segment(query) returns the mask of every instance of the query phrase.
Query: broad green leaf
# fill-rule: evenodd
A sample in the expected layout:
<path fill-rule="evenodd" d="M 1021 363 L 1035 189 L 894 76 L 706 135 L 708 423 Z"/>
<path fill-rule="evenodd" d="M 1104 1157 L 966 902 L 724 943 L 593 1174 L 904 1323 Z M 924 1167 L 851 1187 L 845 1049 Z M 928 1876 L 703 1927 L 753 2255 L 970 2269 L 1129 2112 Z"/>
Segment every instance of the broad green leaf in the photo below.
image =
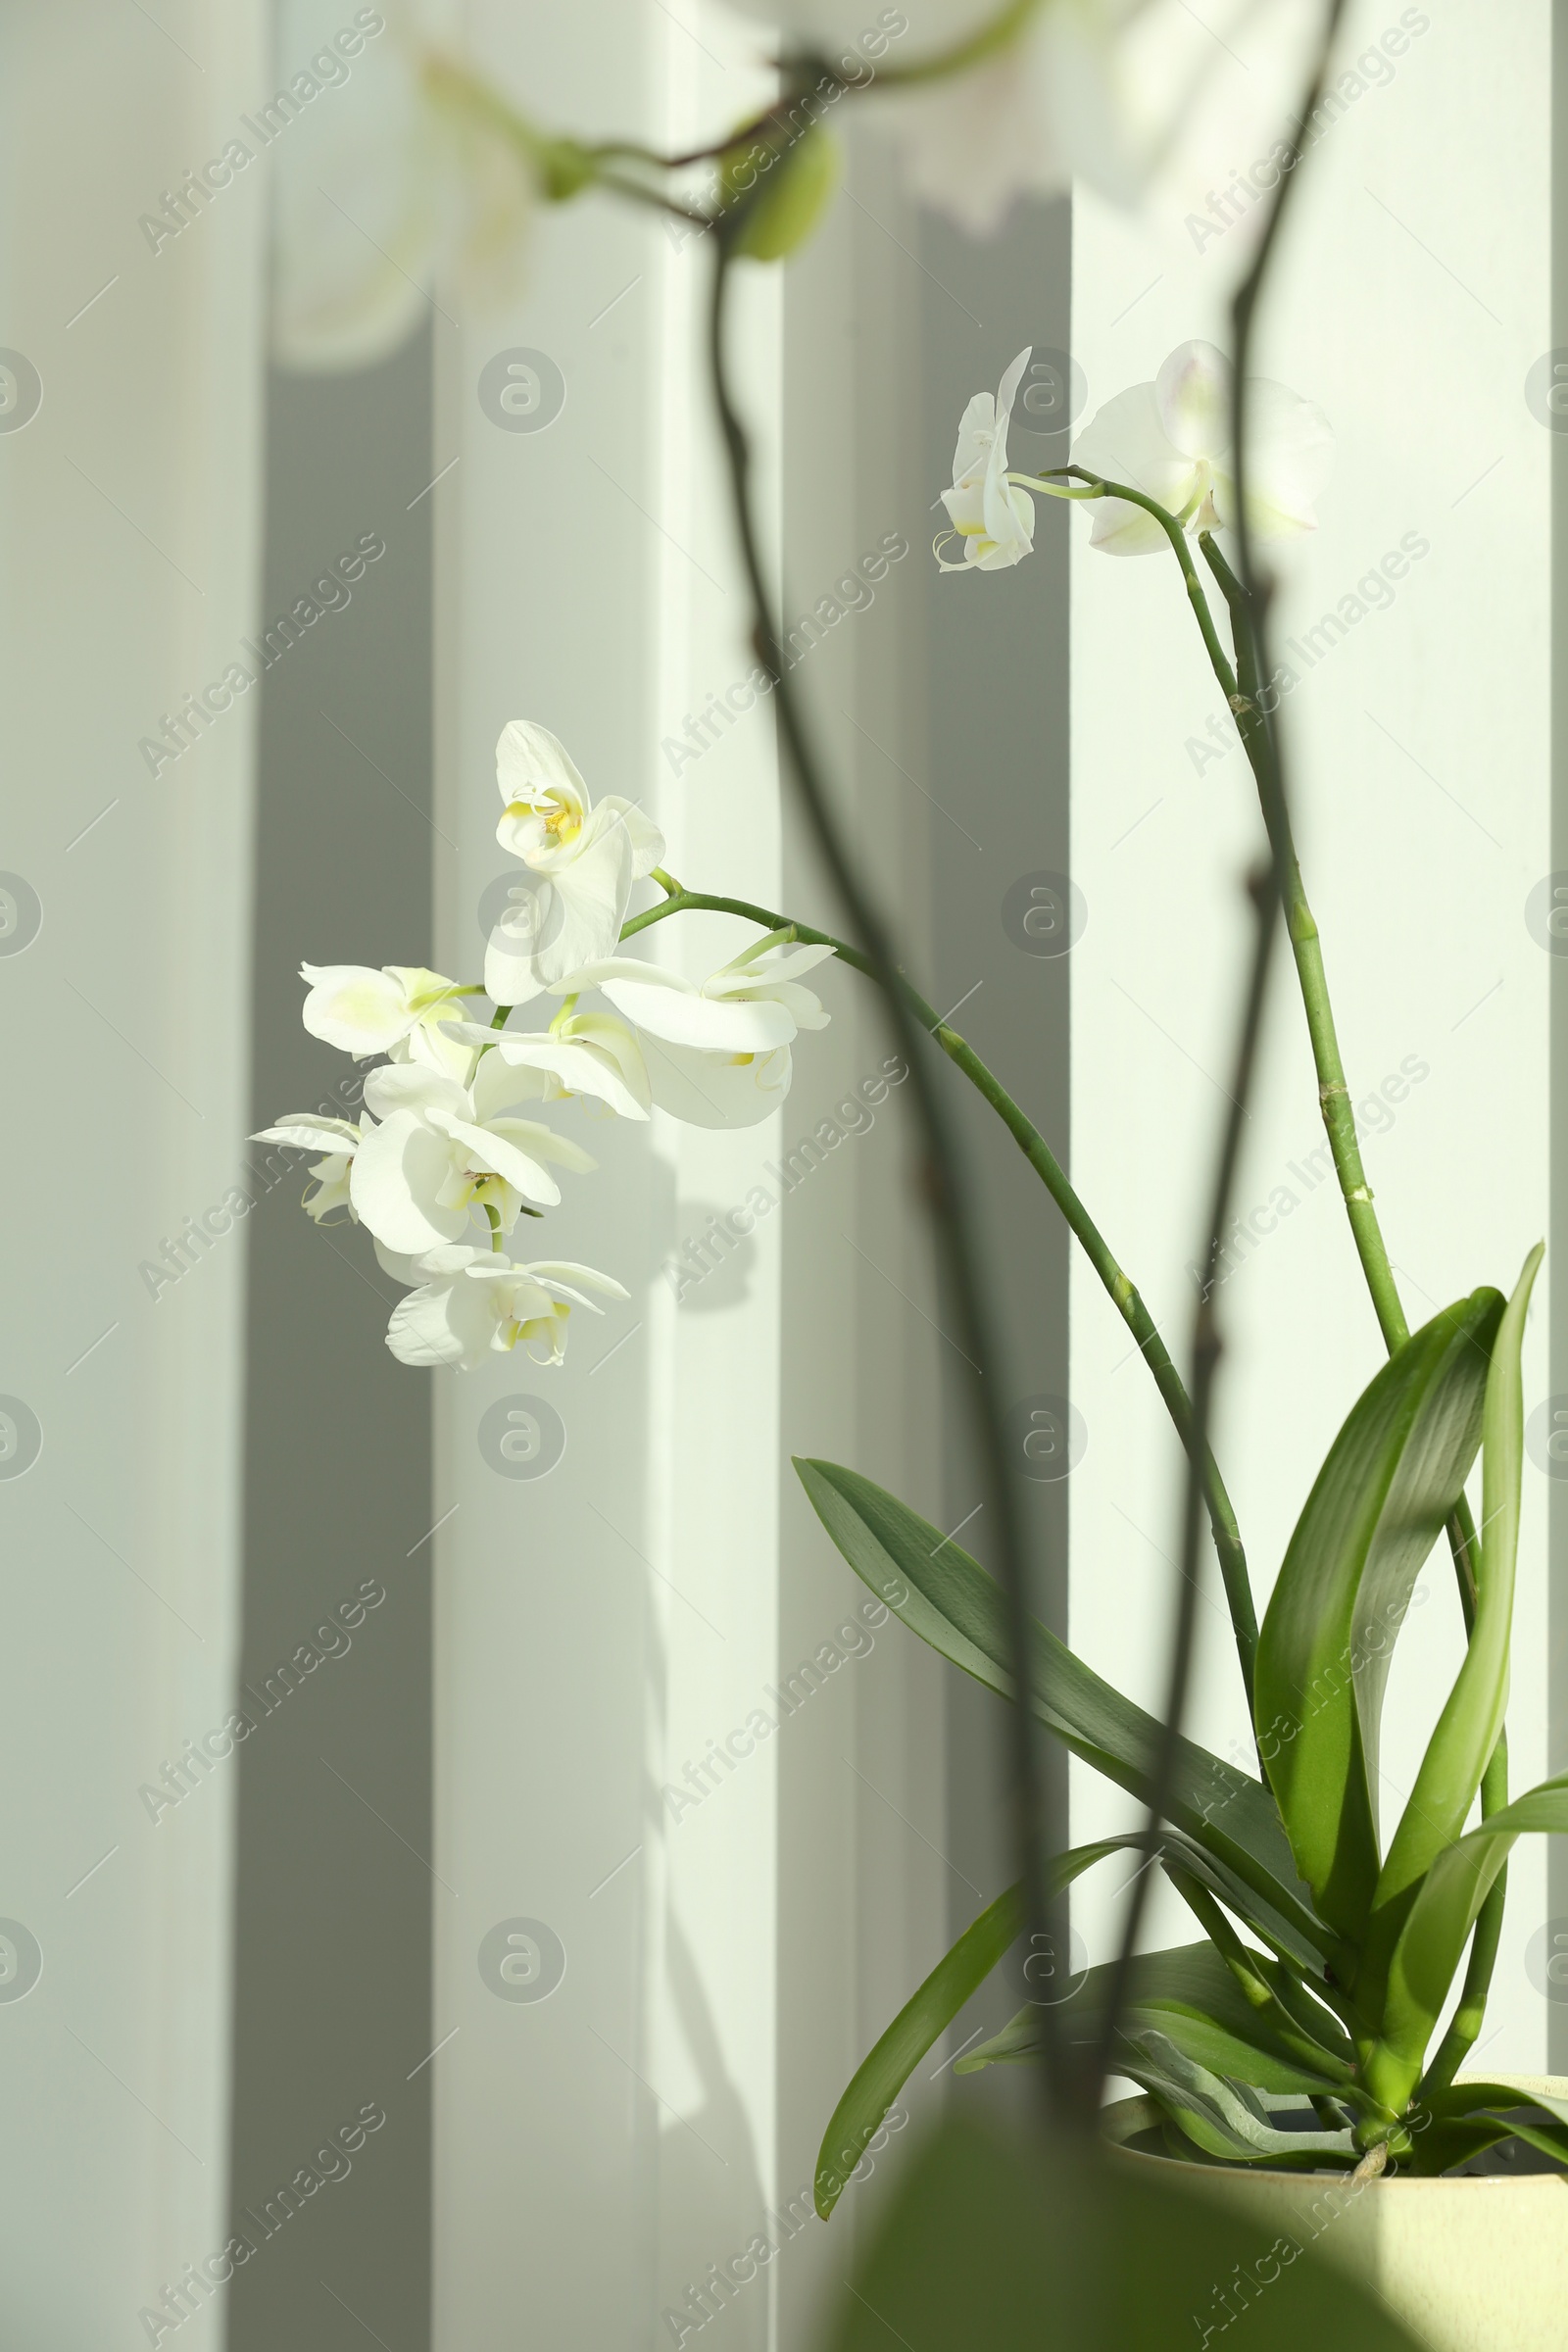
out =
<path fill-rule="evenodd" d="M 1446 2155 L 1447 2163 L 1460 2162 L 1506 2137 L 1517 2137 L 1568 2166 L 1568 2101 L 1517 2084 L 1476 2079 L 1459 2082 L 1422 2102 L 1414 2118 L 1416 2170 L 1438 2170 L 1436 2156 L 1445 2154 L 1450 2142 L 1457 2152 Z M 1436 2129 L 1429 2132 L 1425 2121 L 1429 2116 Z"/>
<path fill-rule="evenodd" d="M 1400 2168 L 1417 2178 L 1435 2178 L 1468 2162 L 1512 2135 L 1508 2127 L 1493 2119 L 1473 2120 L 1440 2121 L 1416 2138 L 1410 2154 L 1399 2159 Z"/>
<path fill-rule="evenodd" d="M 815 2212 L 825 2221 L 907 2078 L 1023 1930 L 1021 1888 L 1014 1885 L 980 1914 L 934 1969 L 875 2043 L 844 2091 L 824 2133 L 818 2154 L 814 2192 Z"/>
<path fill-rule="evenodd" d="M 1161 1857 L 1164 1872 L 1188 1905 L 1244 1995 L 1282 2051 L 1296 2054 L 1308 2069 L 1339 2070 L 1348 2082 L 1355 2072 L 1354 2052 L 1342 2024 L 1277 1960 L 1249 1946 L 1224 1907 L 1182 1862 L 1168 1853 Z"/>
<path fill-rule="evenodd" d="M 845 2181 L 910 2074 L 1023 1929 L 1020 1890 L 1016 1886 L 998 1898 L 961 1936 L 883 2033 L 846 2088 L 824 2134 L 818 2157 L 815 2191 L 817 2213 L 825 2220 L 842 2192 Z M 1200 1880 L 1261 1936 L 1315 1975 L 1319 1961 L 1308 1943 L 1235 1876 L 1178 1831 L 1162 1831 L 1158 1849 Z M 1146 1844 L 1142 1830 L 1072 1850 L 1054 1858 L 1049 1869 L 1050 1892 L 1058 1893 L 1099 1860 Z"/>
<path fill-rule="evenodd" d="M 1130 2040 L 1151 2031 L 1164 2034 L 1184 2055 L 1215 2075 L 1246 2082 L 1265 2092 L 1336 2095 L 1345 2081 L 1344 2069 L 1327 2055 L 1321 2069 L 1307 2066 L 1278 2043 L 1266 2017 L 1250 2006 L 1222 1958 L 1209 1942 L 1135 1956 L 1129 1975 L 1127 2001 L 1119 2032 Z M 1019 2012 L 1000 2034 L 958 2059 L 955 2072 L 967 2073 L 998 2063 L 1039 2059 L 1044 2048 L 1037 2011 L 1030 2007 Z M 1098 2039 L 1115 1969 L 1106 1962 L 1089 1971 L 1081 1987 L 1057 2011 L 1071 2041 L 1084 2046 Z"/>
<path fill-rule="evenodd" d="M 1289 1920 L 1221 1861 L 1181 1831 L 1167 1827 L 1159 1833 L 1158 1849 L 1166 1863 L 1176 1863 L 1196 1877 L 1278 1955 L 1314 1980 L 1322 1976 L 1322 1951 Z M 1128 1836 L 1122 1842 L 1132 1846 L 1146 1843 L 1146 1833 L 1142 1831 Z"/>
<path fill-rule="evenodd" d="M 1505 2110 L 1538 2108 L 1568 2129 L 1568 2101 L 1533 2087 L 1525 2090 L 1520 2084 L 1483 2078 L 1461 2079 L 1425 2102 L 1433 2114 L 1443 2118 L 1468 2116 L 1497 2109 Z"/>
<path fill-rule="evenodd" d="M 906 1624 L 942 1654 L 1004 1697 L 1012 1697 L 1004 1597 L 999 1586 L 967 1553 L 907 1506 L 858 1473 L 824 1461 L 796 1458 L 795 1467 L 822 1523 L 850 1565 Z M 1333 1958 L 1339 1942 L 1317 1917 L 1298 1880 L 1273 1798 L 1256 1780 L 1185 1739 L 1179 1745 L 1170 1819 L 1266 1902 L 1315 1953 Z M 1073 1752 L 1146 1803 L 1149 1798 L 1161 1732 L 1154 1719 L 1108 1685 L 1037 1621 L 1031 1631 L 1030 1676 L 1035 1713 Z"/>
<path fill-rule="evenodd" d="M 1024 1925 L 1020 1886 L 1008 1888 L 972 1923 L 900 2011 L 862 2062 L 839 2101 L 822 2139 L 815 2178 L 815 2203 L 818 2216 L 826 2221 L 857 2165 L 911 2072 L 1016 1939 Z M 1128 1839 L 1114 1838 L 1054 1856 L 1048 1871 L 1048 1893 L 1057 1895 L 1095 1863 L 1123 1848 Z"/>
<path fill-rule="evenodd" d="M 950 2114 L 914 2159 L 847 2285 L 835 2323 L 823 2341 L 834 2352 L 1195 2352 L 1206 2335 L 1212 2348 L 1238 2312 L 1224 2294 L 1239 2278 L 1252 2282 L 1245 2301 L 1262 2303 L 1252 2328 L 1236 2340 L 1282 2352 L 1414 2352 L 1414 2342 L 1374 2296 L 1287 2236 L 1269 2240 L 1270 2224 L 1192 2187 L 1177 2167 L 1109 2152 L 1085 2135 L 1041 2145 L 1020 2140 L 973 2118 Z"/>
<path fill-rule="evenodd" d="M 1136 2080 L 1199 2151 L 1225 2163 L 1257 2163 L 1294 2168 L 1338 2161 L 1352 2168 L 1358 2158 L 1351 2131 L 1282 2131 L 1273 2123 L 1268 2107 L 1249 2083 L 1218 2076 L 1194 2061 L 1163 2034 L 1151 2031 L 1120 2042 L 1117 2068 Z"/>
<path fill-rule="evenodd" d="M 1499 1293 L 1486 1288 L 1434 1318 L 1400 1347 L 1362 1394 L 1334 1442 L 1296 1527 L 1260 1629 L 1253 1702 L 1261 1751 L 1297 1861 L 1323 1918 L 1353 1942 L 1361 1938 L 1378 1876 L 1377 1788 L 1379 1725 L 1390 1656 L 1419 1570 L 1462 1492 L 1481 1435 L 1488 1361 L 1503 1304 Z"/>
<path fill-rule="evenodd" d="M 1535 2149 L 1555 2159 L 1558 2164 L 1568 2167 L 1568 2131 L 1552 2127 L 1539 2118 L 1531 2118 L 1527 2113 L 1497 2120 L 1503 2122 L 1504 2136 L 1520 2139 Z"/>
<path fill-rule="evenodd" d="M 1420 1884 L 1436 1859 L 1459 1838 L 1502 1726 L 1506 1704 L 1520 1502 L 1523 1440 L 1521 1350 L 1530 1295 L 1544 1251 L 1540 1245 L 1530 1254 L 1497 1328 L 1485 1391 L 1482 1533 L 1477 1562 L 1475 1610 L 1466 1654 L 1429 1742 L 1377 1882 L 1355 1994 L 1369 2020 L 1381 2016 L 1387 1970 Z M 1407 2035 L 1415 2020 L 1407 2012 L 1400 2032 Z"/>
<path fill-rule="evenodd" d="M 1368 2062 L 1368 2086 L 1391 2107 L 1402 2106 L 1417 2079 L 1427 2044 L 1441 2012 L 1480 1906 L 1519 1836 L 1531 1833 L 1568 1833 L 1568 1773 L 1530 1790 L 1436 1857 L 1407 1908 L 1388 1970 L 1379 2046 Z"/>

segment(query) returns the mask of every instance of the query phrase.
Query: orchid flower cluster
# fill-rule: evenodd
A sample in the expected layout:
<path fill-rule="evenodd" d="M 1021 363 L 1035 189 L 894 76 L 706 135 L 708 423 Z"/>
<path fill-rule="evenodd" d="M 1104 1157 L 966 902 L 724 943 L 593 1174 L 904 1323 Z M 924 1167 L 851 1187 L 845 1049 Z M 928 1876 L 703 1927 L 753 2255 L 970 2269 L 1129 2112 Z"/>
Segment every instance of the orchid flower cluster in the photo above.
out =
<path fill-rule="evenodd" d="M 660 965 L 616 954 L 635 883 L 651 876 L 672 897 L 678 888 L 660 868 L 664 842 L 636 803 L 612 795 L 595 802 L 560 740 L 537 723 L 511 721 L 497 745 L 501 844 L 519 863 L 486 949 L 483 984 L 465 984 L 419 966 L 303 965 L 306 1031 L 372 1067 L 364 1079 L 361 1121 L 291 1112 L 253 1139 L 318 1153 L 304 1206 L 318 1224 L 339 1212 L 369 1231 L 381 1267 L 410 1290 L 392 1314 L 386 1345 L 403 1363 L 470 1368 L 520 1344 L 537 1363 L 560 1364 L 572 1306 L 603 1312 L 590 1296 L 628 1298 L 614 1278 L 569 1259 L 515 1260 L 508 1250 L 520 1217 L 540 1218 L 563 1200 L 556 1172 L 590 1173 L 597 1164 L 584 1148 L 535 1114 L 541 1107 L 582 1098 L 604 1115 L 647 1122 L 655 1108 L 700 1128 L 737 1128 L 764 1120 L 789 1092 L 796 1032 L 824 1027 L 829 1016 L 801 977 L 834 951 L 797 943 L 788 929 L 766 932 L 699 985 Z M 548 1026 L 511 1027 L 513 1013 L 547 997 L 556 1004 Z M 466 1017 L 470 999 L 487 998 L 498 1007 L 489 1025 Z"/>

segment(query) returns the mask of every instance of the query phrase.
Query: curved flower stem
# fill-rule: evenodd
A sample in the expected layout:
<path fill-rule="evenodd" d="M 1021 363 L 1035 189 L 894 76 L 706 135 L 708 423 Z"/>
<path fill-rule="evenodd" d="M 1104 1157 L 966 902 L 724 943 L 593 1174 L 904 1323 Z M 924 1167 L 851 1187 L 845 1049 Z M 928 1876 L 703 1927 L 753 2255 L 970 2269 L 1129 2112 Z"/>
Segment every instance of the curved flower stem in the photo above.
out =
<path fill-rule="evenodd" d="M 900 972 L 895 982 L 913 1018 L 927 1031 L 998 1114 L 1051 1195 L 1140 1348 L 1185 1451 L 1194 1444 L 1191 1401 L 1163 1339 L 1138 1290 L 1124 1272 L 1048 1144 L 973 1048 L 936 1012 Z M 1206 1450 L 1202 1466 L 1203 1494 L 1225 1589 L 1250 1715 L 1257 1627 L 1245 1551 L 1233 1507 L 1211 1451 Z M 787 928 L 806 943 L 831 947 L 840 960 L 868 975 L 868 960 L 846 943 L 783 914 L 744 901 L 688 892 L 660 868 L 652 876 L 666 892 L 666 900 L 622 925 L 621 940 L 676 912 L 696 910 L 732 913 L 771 931 Z"/>
<path fill-rule="evenodd" d="M 995 17 L 950 48 L 903 66 L 881 66 L 867 88 L 874 88 L 878 82 L 889 87 L 908 87 L 961 74 L 982 63 L 1016 39 L 1042 5 L 1042 0 L 1009 0 Z"/>
<path fill-rule="evenodd" d="M 1142 492 L 1074 465 L 1051 470 L 1090 485 L 1085 496 L 1113 498 L 1138 507 L 1151 515 L 1165 532 L 1182 571 L 1188 594 L 1214 670 L 1230 703 L 1234 707 L 1238 684 L 1221 644 L 1210 608 L 1190 550 L 1182 519 Z M 1007 478 L 1052 495 L 1061 495 L 1050 478 L 1012 475 Z"/>
<path fill-rule="evenodd" d="M 1257 664 L 1255 641 L 1247 594 L 1209 533 L 1200 534 L 1203 554 L 1230 606 L 1237 652 L 1240 690 L 1230 701 L 1258 789 L 1264 819 L 1286 879 L 1284 902 L 1318 1080 L 1320 1104 L 1350 1226 L 1385 1344 L 1391 1355 L 1408 1336 L 1408 1326 L 1360 1156 L 1328 988 L 1319 932 L 1305 895 L 1289 815 L 1279 793 Z M 1474 1609 L 1476 1532 L 1468 1503 L 1461 1495 L 1449 1532 L 1467 1634 Z"/>
<path fill-rule="evenodd" d="M 1259 670 L 1251 601 L 1210 535 L 1202 533 L 1199 543 L 1230 609 L 1241 691 L 1229 698 L 1257 789 L 1283 887 L 1285 911 L 1312 1048 L 1322 1112 L 1351 1230 L 1385 1344 L 1391 1355 L 1408 1336 L 1408 1326 L 1359 1153 L 1329 994 L 1319 933 L 1305 895 L 1287 807 L 1280 793 Z M 1508 1883 L 1505 1866 L 1492 1886 L 1477 1916 L 1459 2004 L 1419 2087 L 1418 2097 L 1447 2087 L 1481 2029 L 1500 1937 Z M 1467 1639 L 1475 1612 L 1477 1537 L 1470 1505 L 1462 1494 L 1447 1528 Z M 1509 1801 L 1506 1733 L 1500 1734 L 1480 1787 L 1483 1821 Z"/>
<path fill-rule="evenodd" d="M 1408 1337 L 1408 1327 L 1362 1163 L 1326 978 L 1319 932 L 1306 898 L 1288 811 L 1281 796 L 1260 692 L 1255 644 L 1246 592 L 1208 533 L 1200 535 L 1203 554 L 1230 607 L 1238 654 L 1239 679 L 1226 690 L 1258 789 L 1264 821 L 1283 880 L 1283 903 L 1318 1080 L 1320 1105 L 1349 1223 L 1382 1335 L 1391 1353 Z"/>

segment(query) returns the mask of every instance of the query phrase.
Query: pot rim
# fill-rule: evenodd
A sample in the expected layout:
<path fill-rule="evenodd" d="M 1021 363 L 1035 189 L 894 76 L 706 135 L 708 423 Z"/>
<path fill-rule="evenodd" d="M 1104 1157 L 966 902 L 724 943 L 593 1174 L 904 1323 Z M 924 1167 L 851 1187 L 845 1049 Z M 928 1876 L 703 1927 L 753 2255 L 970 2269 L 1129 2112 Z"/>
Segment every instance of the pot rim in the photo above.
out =
<path fill-rule="evenodd" d="M 1115 2161 L 1172 2167 L 1178 2173 L 1206 2180 L 1255 2180 L 1300 2187 L 1310 2182 L 1350 2182 L 1351 2173 L 1325 2168 L 1289 2169 L 1259 2165 L 1211 2165 L 1127 2146 L 1124 2138 L 1133 2131 L 1148 2128 L 1143 2118 L 1157 2122 L 1160 2111 L 1145 2093 L 1108 2104 L 1102 2112 L 1101 2127 Z M 1543 2174 L 1477 2176 L 1417 2176 L 1382 2175 L 1360 2184 L 1387 2191 L 1510 2189 L 1554 2182 L 1558 2177 Z M 1522 2105 L 1538 2091 L 1568 2100 L 1568 2078 L 1545 2075 L 1525 2075 L 1501 2070 L 1483 2074 L 1459 2073 L 1456 2082 L 1495 2082 L 1520 2090 Z"/>

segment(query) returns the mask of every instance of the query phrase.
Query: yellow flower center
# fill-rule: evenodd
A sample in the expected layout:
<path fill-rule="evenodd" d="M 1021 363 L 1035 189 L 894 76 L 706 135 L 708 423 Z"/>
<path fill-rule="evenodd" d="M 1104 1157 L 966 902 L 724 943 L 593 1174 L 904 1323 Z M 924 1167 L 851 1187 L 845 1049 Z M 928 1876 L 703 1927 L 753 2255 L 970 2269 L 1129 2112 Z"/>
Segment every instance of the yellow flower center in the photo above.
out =
<path fill-rule="evenodd" d="M 552 811 L 546 815 L 544 820 L 546 833 L 553 838 L 557 846 L 566 846 L 580 834 L 582 828 L 580 814 L 568 806 L 558 803 Z"/>

